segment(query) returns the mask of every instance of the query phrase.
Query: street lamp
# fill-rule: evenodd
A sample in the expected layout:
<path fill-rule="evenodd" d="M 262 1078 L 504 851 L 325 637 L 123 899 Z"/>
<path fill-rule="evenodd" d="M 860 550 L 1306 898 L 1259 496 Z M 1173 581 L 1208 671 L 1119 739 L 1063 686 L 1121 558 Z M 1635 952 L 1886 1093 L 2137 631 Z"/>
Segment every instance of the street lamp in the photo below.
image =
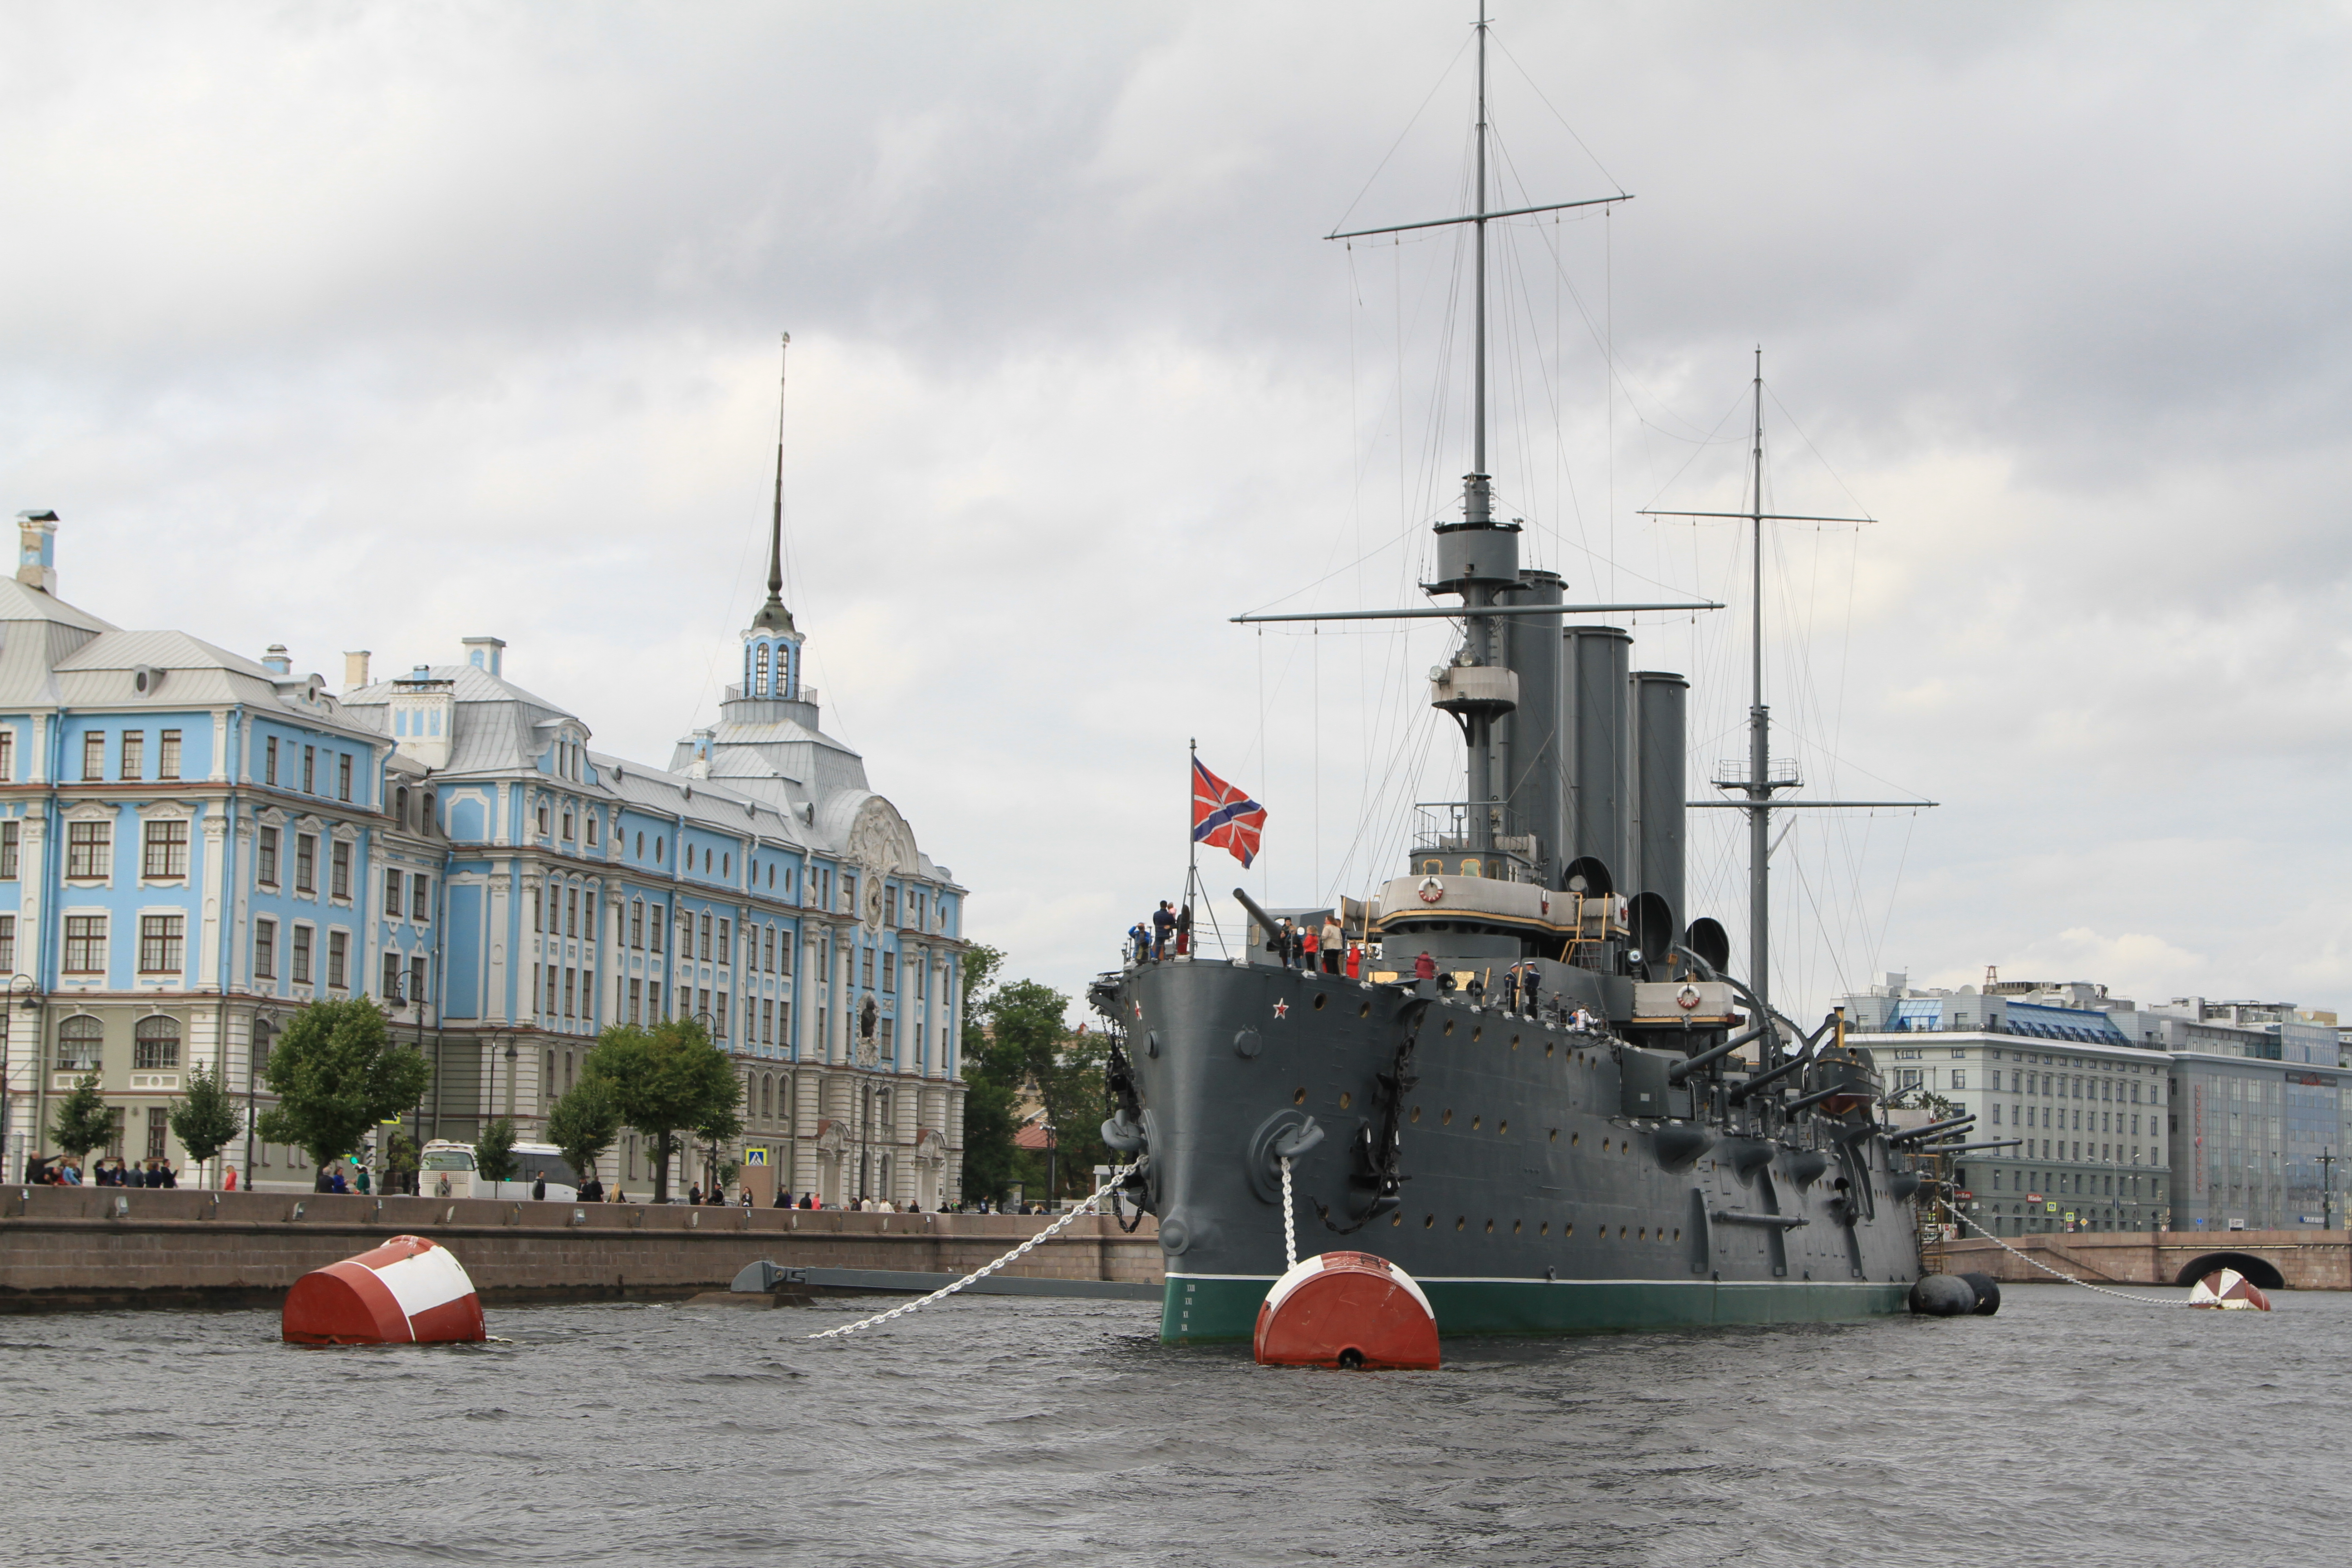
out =
<path fill-rule="evenodd" d="M 247 1103 L 245 1120 L 245 1183 L 247 1191 L 252 1190 L 253 1181 L 257 1060 L 276 1031 L 276 1015 L 257 1010 L 251 1026 L 247 1053 Z"/>
<path fill-rule="evenodd" d="M 716 1016 L 709 1010 L 698 1010 L 689 1016 L 689 1020 L 702 1029 L 707 1039 L 716 1045 Z M 717 1161 L 717 1142 L 714 1139 L 709 1146 L 706 1163 L 706 1174 L 711 1176 L 715 1183 Z"/>
<path fill-rule="evenodd" d="M 5 1164 L 8 1149 L 8 1123 L 11 1106 L 10 1048 L 12 1012 L 0 1007 L 0 1177 L 5 1177 Z M 32 976 L 19 973 L 12 975 L 7 987 L 8 996 L 17 999 L 16 1005 L 26 1011 L 37 1011 L 40 1005 L 37 981 Z M 40 1032 L 36 1028 L 34 1037 L 33 1074 L 37 1091 L 40 1071 Z"/>
<path fill-rule="evenodd" d="M 493 1075 L 496 1071 L 495 1060 L 502 1045 L 506 1068 L 505 1109 L 506 1119 L 511 1123 L 515 1102 L 515 1066 L 518 1057 L 515 1030 L 500 1026 L 490 1029 L 486 1039 L 493 1060 Z"/>

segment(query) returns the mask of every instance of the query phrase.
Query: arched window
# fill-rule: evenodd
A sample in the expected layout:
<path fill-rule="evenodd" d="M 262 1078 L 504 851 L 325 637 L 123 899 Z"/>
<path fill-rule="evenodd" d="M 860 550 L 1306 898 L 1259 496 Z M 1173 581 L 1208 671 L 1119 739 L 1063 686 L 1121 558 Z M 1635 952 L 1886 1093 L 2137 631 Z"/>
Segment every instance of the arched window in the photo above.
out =
<path fill-rule="evenodd" d="M 562 838 L 567 841 L 572 840 L 574 836 L 574 822 L 573 814 L 568 806 L 562 814 Z"/>
<path fill-rule="evenodd" d="M 643 859 L 645 853 L 644 836 L 641 831 L 635 834 L 635 855 L 636 858 Z"/>
<path fill-rule="evenodd" d="M 180 1031 L 178 1020 L 168 1016 L 151 1016 L 139 1020 L 134 1030 L 134 1069 L 176 1069 L 180 1061 Z"/>
<path fill-rule="evenodd" d="M 421 808 L 418 826 L 419 831 L 429 834 L 435 830 L 436 826 L 436 797 L 435 792 L 425 791 L 421 798 Z"/>
<path fill-rule="evenodd" d="M 599 842 L 599 829 L 598 819 L 595 814 L 592 813 L 586 815 L 585 827 L 587 846 L 595 847 Z"/>
<path fill-rule="evenodd" d="M 404 786 L 395 791 L 395 819 L 404 829 L 410 826 L 408 814 L 409 805 L 409 792 Z"/>
<path fill-rule="evenodd" d="M 543 837 L 549 835 L 551 816 L 548 805 L 542 801 L 537 807 L 537 826 L 539 834 Z"/>
<path fill-rule="evenodd" d="M 94 1072 L 100 1068 L 103 1037 L 102 1024 L 95 1016 L 80 1015 L 63 1020 L 58 1030 L 56 1071 Z"/>
<path fill-rule="evenodd" d="M 755 655 L 754 694 L 763 696 L 769 694 L 770 683 L 770 647 L 763 643 L 757 646 Z"/>
<path fill-rule="evenodd" d="M 773 1082 L 772 1076 L 762 1075 L 760 1100 L 760 1116 L 762 1121 L 772 1120 Z"/>

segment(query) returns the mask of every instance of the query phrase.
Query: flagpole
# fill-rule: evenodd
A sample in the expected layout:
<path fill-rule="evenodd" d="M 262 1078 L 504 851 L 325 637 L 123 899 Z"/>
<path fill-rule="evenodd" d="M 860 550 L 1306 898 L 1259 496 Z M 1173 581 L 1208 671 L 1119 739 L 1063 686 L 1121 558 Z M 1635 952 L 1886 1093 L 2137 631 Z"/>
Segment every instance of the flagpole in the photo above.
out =
<path fill-rule="evenodd" d="M 1187 819 L 1188 868 L 1184 901 L 1185 908 L 1190 908 L 1194 900 L 1197 887 L 1197 852 L 1198 841 L 1192 819 L 1193 805 L 1198 791 L 1197 737 L 1188 739 Z M 1191 942 L 1197 942 L 1197 931 L 1191 938 Z"/>

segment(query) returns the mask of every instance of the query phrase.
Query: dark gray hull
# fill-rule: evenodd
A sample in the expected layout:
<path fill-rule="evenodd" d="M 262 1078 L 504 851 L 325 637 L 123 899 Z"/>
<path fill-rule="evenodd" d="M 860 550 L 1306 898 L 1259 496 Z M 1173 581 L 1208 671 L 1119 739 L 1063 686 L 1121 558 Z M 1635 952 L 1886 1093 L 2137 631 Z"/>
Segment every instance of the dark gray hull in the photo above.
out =
<path fill-rule="evenodd" d="M 1365 983 L 1263 965 L 1184 961 L 1133 966 L 1097 984 L 1094 999 L 1122 1025 L 1142 1116 L 1147 1205 L 1158 1216 L 1169 1278 L 1162 1335 L 1171 1341 L 1247 1338 L 1266 1288 L 1286 1268 L 1279 1174 L 1272 1144 L 1311 1116 L 1326 1135 L 1293 1163 L 1294 1212 L 1301 1257 L 1342 1247 L 1375 1252 L 1411 1272 L 1433 1300 L 1444 1333 L 1547 1332 L 1847 1318 L 1900 1310 L 1920 1268 L 1915 1216 L 1866 1108 L 1846 1118 L 1707 1108 L 1705 1093 L 1680 1117 L 1627 1117 L 1621 1077 L 1627 1042 L 1441 994 L 1433 985 Z M 1376 1143 L 1385 1121 L 1388 1075 L 1410 1035 L 1412 1084 L 1396 1107 L 1398 1201 L 1377 1213 Z"/>

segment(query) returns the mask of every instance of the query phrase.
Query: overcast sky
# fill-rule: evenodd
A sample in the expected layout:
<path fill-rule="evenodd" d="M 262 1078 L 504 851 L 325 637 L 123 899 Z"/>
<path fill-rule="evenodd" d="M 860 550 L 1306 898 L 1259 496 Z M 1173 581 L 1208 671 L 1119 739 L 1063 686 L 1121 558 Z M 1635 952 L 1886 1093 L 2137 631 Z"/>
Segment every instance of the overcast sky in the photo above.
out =
<path fill-rule="evenodd" d="M 1323 233 L 1463 211 L 1471 90 L 1468 5 L 8 5 L 0 22 L 0 507 L 57 509 L 62 595 L 124 626 L 176 626 L 248 655 L 284 641 L 302 671 L 456 660 L 461 636 L 504 636 L 510 678 L 583 715 L 603 751 L 657 763 L 714 705 L 761 587 L 781 331 L 793 335 L 786 433 L 791 587 L 827 721 L 972 895 L 969 929 L 1027 973 L 1075 991 L 1183 871 L 1186 741 L 1273 811 L 1252 889 L 1285 905 L 1368 889 L 1400 868 L 1413 801 L 1454 794 L 1459 745 L 1421 703 L 1444 627 L 1261 637 L 1225 619 L 1246 609 L 1402 603 L 1467 459 L 1464 256 L 1451 231 L 1346 247 Z M 1498 233 L 1496 476 L 1531 554 L 1583 595 L 1727 597 L 1743 566 L 1738 531 L 1636 515 L 1738 503 L 1750 351 L 1765 349 L 1769 498 L 1783 510 L 1878 518 L 1769 542 L 1769 700 L 1815 795 L 1932 797 L 1935 812 L 1801 821 L 1780 847 L 1782 997 L 1810 1008 L 1888 968 L 1924 983 L 2087 978 L 2156 1001 L 2188 993 L 2352 1007 L 2347 605 L 2352 298 L 2352 18 L 2343 6 L 1501 5 L 1493 68 L 1499 182 L 1515 204 L 1632 193 L 1632 203 Z M 1745 615 L 1638 617 L 1636 664 L 1694 676 L 1694 789 L 1740 744 Z M 1741 930 L 1733 813 L 1695 813 L 1693 901 Z"/>

